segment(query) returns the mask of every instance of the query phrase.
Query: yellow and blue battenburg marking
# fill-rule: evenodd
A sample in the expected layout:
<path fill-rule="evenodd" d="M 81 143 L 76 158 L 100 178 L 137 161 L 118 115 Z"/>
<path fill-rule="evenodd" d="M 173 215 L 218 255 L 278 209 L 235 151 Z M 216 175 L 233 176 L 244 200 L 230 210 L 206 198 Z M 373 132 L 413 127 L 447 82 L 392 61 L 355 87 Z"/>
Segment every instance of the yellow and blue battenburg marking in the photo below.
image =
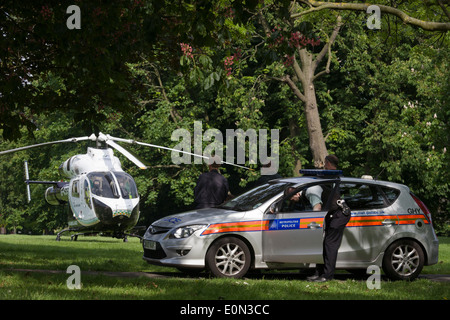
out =
<path fill-rule="evenodd" d="M 129 218 L 131 216 L 132 212 L 131 210 L 116 210 L 114 211 L 113 212 L 113 218 L 119 216 L 125 216 Z"/>
<path fill-rule="evenodd" d="M 285 230 L 308 229 L 310 224 L 315 222 L 317 224 L 317 228 L 323 228 L 323 217 L 309 217 L 305 218 L 280 219 L 262 220 L 258 220 L 239 222 L 233 222 L 213 224 L 209 225 L 207 229 L 201 235 L 207 235 L 234 232 L 245 232 L 264 231 Z M 388 220 L 393 220 L 396 225 L 406 225 L 415 224 L 418 219 L 422 220 L 424 224 L 429 224 L 429 222 L 423 214 L 388 215 L 384 214 L 373 215 L 358 215 L 352 216 L 350 220 L 347 224 L 347 227 L 360 227 L 383 226 L 383 221 Z"/>

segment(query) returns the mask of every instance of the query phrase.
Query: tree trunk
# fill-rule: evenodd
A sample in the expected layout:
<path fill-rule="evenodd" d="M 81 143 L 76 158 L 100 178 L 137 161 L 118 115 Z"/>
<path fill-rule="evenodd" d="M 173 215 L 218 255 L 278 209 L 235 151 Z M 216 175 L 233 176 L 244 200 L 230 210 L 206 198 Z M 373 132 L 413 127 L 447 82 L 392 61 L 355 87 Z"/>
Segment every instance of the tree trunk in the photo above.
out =
<path fill-rule="evenodd" d="M 309 52 L 303 47 L 297 47 L 300 64 L 294 56 L 293 69 L 296 77 L 299 81 L 303 90 L 303 93 L 294 81 L 287 75 L 280 79 L 282 81 L 288 84 L 295 95 L 304 102 L 305 113 L 309 138 L 309 144 L 312 154 L 315 168 L 322 168 L 324 164 L 324 159 L 328 154 L 321 125 L 316 96 L 314 82 L 318 77 L 326 73 L 329 73 L 329 69 L 331 60 L 331 46 L 336 38 L 341 26 L 341 18 L 338 17 L 336 25 L 328 42 L 322 49 L 315 59 L 313 54 Z M 320 72 L 316 73 L 317 67 L 326 55 L 328 55 L 328 61 L 326 65 L 326 69 Z"/>
<path fill-rule="evenodd" d="M 314 85 L 312 81 L 311 81 L 305 90 L 305 113 L 307 124 L 307 128 L 309 136 L 309 144 L 312 152 L 314 163 L 315 168 L 322 168 L 324 164 L 324 160 L 328 153 L 325 143 L 325 141 L 322 130 L 318 108 L 315 91 Z"/>
<path fill-rule="evenodd" d="M 294 68 L 296 75 L 300 80 L 303 90 L 303 94 L 294 81 L 288 76 L 283 77 L 283 81 L 286 82 L 297 97 L 304 102 L 304 108 L 309 138 L 309 144 L 312 154 L 315 168 L 322 168 L 324 163 L 324 157 L 328 154 L 322 130 L 316 97 L 314 83 L 314 63 L 312 58 L 312 54 L 308 53 L 305 49 L 300 49 L 300 54 L 301 68 L 295 59 L 294 62 Z"/>
<path fill-rule="evenodd" d="M 294 142 L 292 142 L 291 145 L 292 151 L 294 158 L 295 163 L 293 171 L 293 177 L 301 175 L 299 173 L 300 169 L 302 169 L 302 165 L 300 160 L 295 151 L 296 147 Z M 299 127 L 298 129 L 297 119 L 291 118 L 289 120 L 289 129 L 291 140 L 292 141 L 294 141 L 294 138 L 298 135 Z"/>

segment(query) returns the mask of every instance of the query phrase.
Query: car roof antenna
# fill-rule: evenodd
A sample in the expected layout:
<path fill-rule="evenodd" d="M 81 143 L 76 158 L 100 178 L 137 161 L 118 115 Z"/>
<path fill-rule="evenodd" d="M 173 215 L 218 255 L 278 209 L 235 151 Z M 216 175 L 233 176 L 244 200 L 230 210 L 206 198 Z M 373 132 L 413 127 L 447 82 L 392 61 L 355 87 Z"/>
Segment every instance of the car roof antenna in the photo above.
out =
<path fill-rule="evenodd" d="M 383 168 L 376 177 L 375 180 L 378 180 L 379 176 L 383 173 L 386 168 Z"/>

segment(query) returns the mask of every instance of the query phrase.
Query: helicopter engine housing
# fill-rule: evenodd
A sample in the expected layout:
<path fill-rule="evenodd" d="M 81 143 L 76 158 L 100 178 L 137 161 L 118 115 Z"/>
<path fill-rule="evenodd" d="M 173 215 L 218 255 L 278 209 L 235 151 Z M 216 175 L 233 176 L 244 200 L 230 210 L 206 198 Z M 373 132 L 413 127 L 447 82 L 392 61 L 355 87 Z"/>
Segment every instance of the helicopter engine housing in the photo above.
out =
<path fill-rule="evenodd" d="M 69 186 L 67 183 L 61 186 L 59 186 L 49 187 L 45 192 L 45 199 L 47 203 L 51 205 L 55 205 L 55 206 L 64 204 L 68 202 Z"/>
<path fill-rule="evenodd" d="M 96 171 L 122 171 L 120 160 L 114 156 L 112 149 L 104 149 L 88 148 L 87 153 L 85 154 L 73 156 L 61 164 L 58 170 L 61 176 L 67 178 L 72 178 L 79 175 L 87 172 Z"/>

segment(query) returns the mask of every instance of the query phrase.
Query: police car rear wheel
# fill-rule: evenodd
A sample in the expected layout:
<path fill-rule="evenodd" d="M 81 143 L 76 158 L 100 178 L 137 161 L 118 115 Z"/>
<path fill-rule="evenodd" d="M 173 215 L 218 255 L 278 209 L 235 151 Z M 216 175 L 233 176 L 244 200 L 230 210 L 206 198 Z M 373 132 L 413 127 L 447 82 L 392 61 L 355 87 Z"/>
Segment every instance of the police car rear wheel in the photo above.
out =
<path fill-rule="evenodd" d="M 422 249 L 418 243 L 412 240 L 404 239 L 392 244 L 386 251 L 383 260 L 383 269 L 388 277 L 394 280 L 414 280 L 420 273 L 424 265 L 424 254 Z"/>
<path fill-rule="evenodd" d="M 212 274 L 218 277 L 240 278 L 248 272 L 251 261 L 251 254 L 247 245 L 240 239 L 232 237 L 226 237 L 220 239 L 213 244 L 208 251 L 206 257 L 206 262 Z"/>

